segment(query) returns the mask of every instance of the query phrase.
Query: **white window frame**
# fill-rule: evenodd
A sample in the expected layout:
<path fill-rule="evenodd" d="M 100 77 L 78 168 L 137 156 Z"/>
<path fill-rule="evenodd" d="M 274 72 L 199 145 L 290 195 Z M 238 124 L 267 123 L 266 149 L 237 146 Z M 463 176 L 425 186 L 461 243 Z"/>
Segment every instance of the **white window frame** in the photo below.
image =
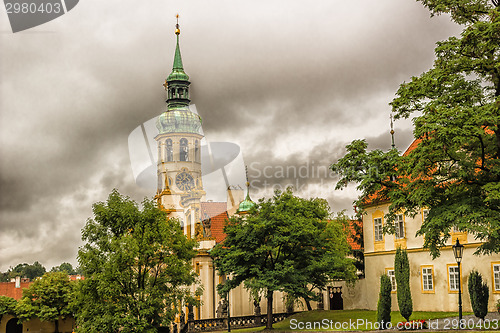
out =
<path fill-rule="evenodd" d="M 448 266 L 448 273 L 449 287 L 450 291 L 457 291 L 459 290 L 460 276 L 460 271 L 457 265 L 452 265 L 454 266 Z"/>
<path fill-rule="evenodd" d="M 422 216 L 424 222 L 427 218 L 429 213 L 429 209 L 423 209 L 422 212 Z"/>
<path fill-rule="evenodd" d="M 391 282 L 391 292 L 393 292 L 397 290 L 397 285 L 395 275 L 395 270 L 393 269 L 388 269 L 386 272 Z"/>
<path fill-rule="evenodd" d="M 374 218 L 374 240 L 377 242 L 383 241 L 383 231 L 382 218 Z"/>
<path fill-rule="evenodd" d="M 494 291 L 500 291 L 500 264 L 493 264 L 493 279 L 494 279 L 493 283 Z"/>
<path fill-rule="evenodd" d="M 404 239 L 405 237 L 405 232 L 404 219 L 402 214 L 399 214 L 398 216 L 397 214 L 394 222 L 395 226 L 395 238 L 398 239 Z"/>
<path fill-rule="evenodd" d="M 422 267 L 422 272 L 421 270 L 422 278 L 422 290 L 425 291 L 434 291 L 433 271 L 433 267 Z"/>

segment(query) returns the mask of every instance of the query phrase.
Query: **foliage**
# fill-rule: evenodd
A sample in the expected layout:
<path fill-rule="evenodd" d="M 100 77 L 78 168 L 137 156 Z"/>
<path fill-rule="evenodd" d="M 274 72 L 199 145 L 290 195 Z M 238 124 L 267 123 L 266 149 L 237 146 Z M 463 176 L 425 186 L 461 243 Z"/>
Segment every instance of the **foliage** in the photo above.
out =
<path fill-rule="evenodd" d="M 356 220 L 351 222 L 352 227 L 352 231 L 350 232 L 350 236 L 354 243 L 358 245 L 360 249 L 352 249 L 351 254 L 355 260 L 354 265 L 359 273 L 360 271 L 359 278 L 364 278 L 365 274 L 364 253 L 363 229 L 362 224 L 362 219 Z"/>
<path fill-rule="evenodd" d="M 190 287 L 195 281 L 195 274 L 192 268 L 192 259 L 196 254 L 196 240 L 188 239 L 184 234 L 177 219 L 167 219 L 167 213 L 159 209 L 153 201 L 144 199 L 141 210 L 135 202 L 113 190 L 106 201 L 93 204 L 93 219 L 89 219 L 82 231 L 82 239 L 87 243 L 79 249 L 78 260 L 86 278 L 79 284 L 77 304 L 79 309 L 77 319 L 80 332 L 156 332 L 158 327 L 168 325 L 179 311 L 182 302 L 196 304 L 195 297 L 190 291 Z"/>
<path fill-rule="evenodd" d="M 488 310 L 488 306 L 489 290 L 487 283 L 483 281 L 481 274 L 477 270 L 473 270 L 470 274 L 468 280 L 468 286 L 471 303 L 472 308 L 475 316 L 483 320 L 487 314 Z"/>
<path fill-rule="evenodd" d="M 356 278 L 353 260 L 346 257 L 349 251 L 343 224 L 344 219 L 328 222 L 329 210 L 327 202 L 322 199 L 303 199 L 293 195 L 292 191 L 289 187 L 285 192 L 277 191 L 271 199 L 261 200 L 247 215 L 231 217 L 224 229 L 227 239 L 210 250 L 220 274 L 232 275 L 218 291 L 223 295 L 246 280 L 251 280 L 254 288 L 265 291 L 268 303 L 268 316 L 272 316 L 273 291 L 283 291 L 296 298 L 301 297 L 308 301 L 318 299 L 318 295 L 312 291 L 316 288 L 322 289 L 331 280 L 342 279 L 353 282 Z M 272 320 L 268 320 L 268 328 L 272 328 Z"/>
<path fill-rule="evenodd" d="M 391 322 L 391 281 L 387 275 L 383 274 L 380 279 L 380 289 L 379 298 L 377 306 L 377 322 L 379 322 L 381 326 Z"/>
<path fill-rule="evenodd" d="M 6 296 L 0 295 L 0 323 L 4 314 L 5 315 L 9 314 L 14 315 L 17 302 L 15 299 Z"/>
<path fill-rule="evenodd" d="M 397 287 L 397 297 L 399 309 L 402 316 L 408 321 L 412 313 L 413 309 L 412 299 L 410 287 L 410 267 L 408 258 L 407 251 L 398 247 L 396 250 L 394 268 L 395 272 L 395 276 Z"/>
<path fill-rule="evenodd" d="M 52 267 L 51 272 L 66 272 L 66 274 L 71 275 L 76 275 L 77 273 L 77 272 L 70 263 L 64 262 L 61 265 Z"/>
<path fill-rule="evenodd" d="M 54 321 L 56 325 L 56 332 L 58 332 L 58 321 L 65 318 L 73 315 L 72 300 L 74 297 L 74 283 L 70 281 L 67 274 L 63 272 L 49 272 L 44 274 L 41 278 L 37 279 L 27 288 L 23 289 L 23 298 L 17 302 L 16 311 L 17 317 L 22 321 L 26 321 L 36 317 L 43 321 Z"/>
<path fill-rule="evenodd" d="M 435 50 L 436 58 L 433 68 L 408 82 L 401 85 L 391 105 L 396 118 L 412 118 L 414 123 L 414 136 L 419 144 L 409 153 L 401 157 L 395 149 L 385 153 L 380 150 L 367 151 L 366 141 L 356 140 L 347 146 L 347 154 L 331 167 L 341 175 L 337 188 L 345 187 L 350 182 L 358 183 L 358 189 L 363 192 L 357 206 L 367 205 L 367 198 L 391 201 L 385 232 L 392 232 L 395 214 L 403 210 L 410 216 L 418 214 L 421 208 L 429 208 L 429 214 L 416 235 L 425 235 L 424 246 L 430 249 L 434 258 L 439 255 L 440 247 L 445 245 L 453 226 L 473 234 L 484 243 L 477 250 L 477 254 L 499 253 L 500 249 L 500 32 L 500 8 L 492 6 L 488 0 L 420 0 L 434 15 L 449 13 L 455 22 L 464 26 L 461 36 L 438 42 Z"/>
<path fill-rule="evenodd" d="M 36 261 L 31 265 L 25 263 L 19 264 L 14 267 L 9 269 L 8 272 L 9 278 L 14 278 L 19 276 L 28 278 L 33 281 L 35 278 L 40 277 L 44 275 L 46 271 L 45 267 Z"/>

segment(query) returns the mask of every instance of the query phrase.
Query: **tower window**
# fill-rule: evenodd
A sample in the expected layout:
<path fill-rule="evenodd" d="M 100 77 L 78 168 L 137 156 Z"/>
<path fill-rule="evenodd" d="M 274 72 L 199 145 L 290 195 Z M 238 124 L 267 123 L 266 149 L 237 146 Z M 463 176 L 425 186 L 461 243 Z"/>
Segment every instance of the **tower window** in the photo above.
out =
<path fill-rule="evenodd" d="M 197 139 L 195 142 L 195 162 L 200 162 L 200 155 L 199 142 Z"/>
<path fill-rule="evenodd" d="M 169 162 L 173 161 L 173 150 L 172 141 L 171 139 L 167 139 L 166 142 L 166 161 Z"/>
<path fill-rule="evenodd" d="M 183 138 L 180 141 L 180 161 L 189 161 L 189 152 L 188 143 L 187 139 Z"/>

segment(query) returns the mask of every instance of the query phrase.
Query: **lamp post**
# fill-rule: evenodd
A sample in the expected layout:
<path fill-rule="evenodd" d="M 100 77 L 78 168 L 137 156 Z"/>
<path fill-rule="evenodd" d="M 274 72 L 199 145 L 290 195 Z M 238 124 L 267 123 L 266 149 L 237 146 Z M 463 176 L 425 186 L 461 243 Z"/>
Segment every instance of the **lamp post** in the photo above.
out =
<path fill-rule="evenodd" d="M 461 243 L 460 245 L 459 239 L 457 238 L 455 245 L 452 246 L 453 250 L 454 256 L 458 265 L 458 269 L 459 281 L 458 285 L 459 301 L 458 299 L 459 305 L 459 326 L 462 319 L 462 308 L 461 287 L 461 282 L 460 265 L 462 260 L 464 247 Z"/>

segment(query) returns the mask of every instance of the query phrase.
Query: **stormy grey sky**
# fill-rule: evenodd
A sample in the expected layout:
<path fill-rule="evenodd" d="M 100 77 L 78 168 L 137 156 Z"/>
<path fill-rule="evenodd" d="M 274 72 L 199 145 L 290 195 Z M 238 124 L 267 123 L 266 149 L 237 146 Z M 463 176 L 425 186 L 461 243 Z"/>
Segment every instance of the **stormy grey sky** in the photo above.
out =
<path fill-rule="evenodd" d="M 432 67 L 435 43 L 461 31 L 446 16 L 430 18 L 428 11 L 416 0 L 300 1 L 159 1 L 108 1 L 84 0 L 65 15 L 46 24 L 16 34 L 12 34 L 5 10 L 0 10 L 0 272 L 21 262 L 40 261 L 48 269 L 65 261 L 75 264 L 81 229 L 91 214 L 91 203 L 104 200 L 113 188 L 139 201 L 154 194 L 137 186 L 130 167 L 127 138 L 131 130 L 163 112 L 165 95 L 162 84 L 171 69 L 175 44 L 175 14 L 180 13 L 182 55 L 185 69 L 191 79 L 191 98 L 202 118 L 204 133 L 210 141 L 234 142 L 240 146 L 253 183 L 252 197 L 256 199 L 269 193 L 272 188 L 261 185 L 267 179 L 271 185 L 299 184 L 299 195 L 326 197 L 334 210 L 349 209 L 356 195 L 354 190 L 334 191 L 335 178 L 309 176 L 296 179 L 290 175 L 266 177 L 263 173 L 265 166 L 270 174 L 288 166 L 323 169 L 343 155 L 346 144 L 354 139 L 367 138 L 371 148 L 389 149 L 390 145 L 389 127 L 390 103 L 400 83 Z M 411 142 L 411 121 L 397 121 L 395 125 L 397 146 L 403 152 Z"/>

